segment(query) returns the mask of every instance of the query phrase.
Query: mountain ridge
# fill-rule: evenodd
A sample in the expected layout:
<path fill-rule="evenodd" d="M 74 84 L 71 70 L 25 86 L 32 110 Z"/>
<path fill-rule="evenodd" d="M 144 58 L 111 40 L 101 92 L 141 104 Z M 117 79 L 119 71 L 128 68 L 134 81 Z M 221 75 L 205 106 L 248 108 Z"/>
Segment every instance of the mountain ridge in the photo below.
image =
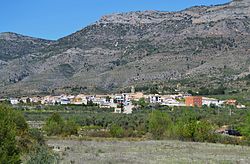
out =
<path fill-rule="evenodd" d="M 0 92 L 2 95 L 15 94 L 37 94 L 47 92 L 70 92 L 74 91 L 83 92 L 106 92 L 118 90 L 125 87 L 133 85 L 138 85 L 155 82 L 158 83 L 171 84 L 171 81 L 180 81 L 184 86 L 197 87 L 205 84 L 210 87 L 223 84 L 228 85 L 236 79 L 248 75 L 250 61 L 249 57 L 250 29 L 250 7 L 249 0 L 242 0 L 221 5 L 211 6 L 193 7 L 177 12 L 164 12 L 154 11 L 134 12 L 115 14 L 111 16 L 105 16 L 95 23 L 88 26 L 72 34 L 54 41 L 43 41 L 35 43 L 39 45 L 28 52 L 17 57 L 6 60 L 1 60 L 1 53 L 4 48 L 0 46 L 0 83 L 1 81 Z"/>

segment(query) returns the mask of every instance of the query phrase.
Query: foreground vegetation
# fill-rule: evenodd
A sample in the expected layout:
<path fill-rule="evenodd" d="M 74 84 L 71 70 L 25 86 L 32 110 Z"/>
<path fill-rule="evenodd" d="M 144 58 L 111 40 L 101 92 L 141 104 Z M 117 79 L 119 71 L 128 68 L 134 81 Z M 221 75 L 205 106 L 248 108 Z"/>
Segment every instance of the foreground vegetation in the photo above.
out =
<path fill-rule="evenodd" d="M 29 164 L 39 163 L 43 163 L 48 164 L 54 163 L 57 161 L 57 157 L 49 150 L 45 144 L 45 140 L 44 140 L 43 135 L 39 130 L 35 129 L 30 129 L 23 116 L 21 113 L 13 111 L 9 106 L 1 104 L 0 107 L 0 163 L 7 164 L 7 163 L 16 164 L 24 162 L 24 161 Z"/>
<path fill-rule="evenodd" d="M 133 137 L 138 138 L 161 139 L 176 139 L 184 141 L 207 142 L 233 144 L 248 144 L 249 132 L 249 113 L 247 109 L 236 109 L 231 107 L 219 108 L 211 108 L 205 107 L 201 108 L 183 107 L 177 107 L 173 108 L 158 106 L 143 106 L 136 109 L 132 115 L 121 114 L 117 114 L 110 112 L 114 109 L 101 109 L 97 107 L 73 106 L 53 106 L 39 111 L 24 111 L 25 118 L 32 121 L 36 120 L 45 121 L 44 132 L 49 136 L 64 136 L 62 137 L 73 135 L 85 137 L 99 137 L 108 138 L 112 137 L 123 138 Z M 215 131 L 226 124 L 231 129 L 241 132 L 242 137 L 236 137 L 215 133 Z"/>
<path fill-rule="evenodd" d="M 135 138 L 142 140 L 176 140 L 194 142 L 205 142 L 229 144 L 244 145 L 249 145 L 250 137 L 250 114 L 248 109 L 236 109 L 231 107 L 219 108 L 211 108 L 205 107 L 201 108 L 183 107 L 174 108 L 158 106 L 152 106 L 143 103 L 130 115 L 112 113 L 113 109 L 101 109 L 95 106 L 49 106 L 39 109 L 17 108 L 14 110 L 9 105 L 0 104 L 0 161 L 4 163 L 12 162 L 10 163 L 19 163 L 25 161 L 25 163 L 39 163 L 40 160 L 44 163 L 54 163 L 58 160 L 58 156 L 56 155 L 46 146 L 44 136 L 50 138 L 57 137 L 58 139 L 68 137 L 81 139 L 88 138 L 101 138 L 106 139 L 123 138 L 127 140 Z M 242 135 L 241 137 L 225 135 L 217 133 L 215 131 L 223 125 L 227 125 L 232 129 L 239 131 Z M 40 121 L 45 123 L 41 130 L 30 128 L 25 120 L 32 121 Z"/>

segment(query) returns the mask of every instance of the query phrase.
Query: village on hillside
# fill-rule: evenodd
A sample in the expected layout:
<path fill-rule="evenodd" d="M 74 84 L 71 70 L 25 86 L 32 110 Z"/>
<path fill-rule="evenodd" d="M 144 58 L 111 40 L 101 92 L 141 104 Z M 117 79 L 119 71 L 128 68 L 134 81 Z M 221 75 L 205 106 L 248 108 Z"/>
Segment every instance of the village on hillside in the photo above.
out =
<path fill-rule="evenodd" d="M 35 97 L 25 97 L 17 98 L 1 99 L 0 101 L 9 101 L 13 105 L 24 104 L 28 104 L 51 105 L 95 105 L 101 108 L 114 108 L 114 113 L 120 113 L 131 114 L 136 106 L 142 101 L 148 104 L 173 107 L 217 107 L 221 108 L 226 105 L 230 105 L 236 107 L 234 108 L 242 109 L 246 108 L 246 106 L 237 102 L 237 100 L 231 99 L 225 100 L 221 100 L 213 98 L 198 96 L 193 96 L 188 93 L 183 93 L 181 92 L 177 94 L 162 95 L 158 94 L 145 94 L 142 92 L 135 92 L 133 86 L 130 93 L 111 94 L 101 95 L 84 95 L 86 94 L 70 95 L 64 94 L 56 96 L 49 95 L 42 97 L 37 96 Z"/>

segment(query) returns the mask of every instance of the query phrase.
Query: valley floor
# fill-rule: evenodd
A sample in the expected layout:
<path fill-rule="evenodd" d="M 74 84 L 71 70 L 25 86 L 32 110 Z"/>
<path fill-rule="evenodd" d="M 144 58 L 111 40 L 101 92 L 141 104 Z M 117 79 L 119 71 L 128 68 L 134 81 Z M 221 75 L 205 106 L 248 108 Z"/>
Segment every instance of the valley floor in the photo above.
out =
<path fill-rule="evenodd" d="M 66 140 L 49 140 L 48 145 L 54 148 L 55 151 L 59 152 L 62 164 L 70 163 L 81 164 L 99 164 L 97 163 L 105 164 L 115 164 L 119 163 L 123 164 L 128 163 L 144 164 L 148 163 L 150 164 L 183 163 L 238 163 L 242 164 L 246 163 L 250 163 L 250 147 L 218 144 L 202 143 L 198 143 L 175 141 L 136 141 L 132 142 L 124 141 L 88 141 Z"/>

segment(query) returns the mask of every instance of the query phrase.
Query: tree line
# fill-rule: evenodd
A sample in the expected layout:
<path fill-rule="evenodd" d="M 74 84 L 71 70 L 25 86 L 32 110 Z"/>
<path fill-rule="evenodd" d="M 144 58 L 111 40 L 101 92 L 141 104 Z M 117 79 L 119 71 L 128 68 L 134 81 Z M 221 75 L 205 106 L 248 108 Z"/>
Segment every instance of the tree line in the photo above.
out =
<path fill-rule="evenodd" d="M 156 109 L 152 110 L 138 111 L 131 115 L 108 113 L 95 113 L 67 118 L 63 119 L 58 113 L 54 113 L 51 117 L 47 118 L 44 128 L 47 135 L 59 135 L 63 136 L 74 135 L 78 135 L 79 131 L 84 135 L 91 137 L 116 137 L 120 138 L 125 137 L 147 137 L 153 139 L 175 139 L 183 141 L 204 142 L 220 143 L 239 144 L 248 144 L 250 136 L 250 115 L 245 116 L 241 114 L 234 116 L 229 116 L 229 113 L 221 113 L 219 116 L 216 110 L 211 108 L 204 110 L 206 109 L 177 109 L 176 111 L 172 111 L 168 108 L 164 109 Z M 231 124 L 236 124 L 237 126 L 232 128 L 239 130 L 243 136 L 242 138 L 219 134 L 215 132 L 220 126 L 230 123 L 231 120 L 226 119 L 237 119 L 238 122 L 231 122 Z M 216 115 L 214 118 L 210 118 L 211 115 Z M 212 110 L 209 113 L 208 110 Z"/>

